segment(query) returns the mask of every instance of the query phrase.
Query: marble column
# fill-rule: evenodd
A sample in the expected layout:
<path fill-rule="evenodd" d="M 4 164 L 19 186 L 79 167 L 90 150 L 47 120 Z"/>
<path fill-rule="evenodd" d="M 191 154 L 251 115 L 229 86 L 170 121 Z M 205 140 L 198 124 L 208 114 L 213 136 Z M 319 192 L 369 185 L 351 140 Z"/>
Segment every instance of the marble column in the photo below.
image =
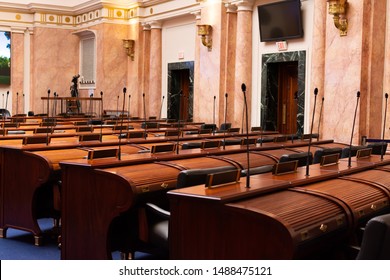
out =
<path fill-rule="evenodd" d="M 244 132 L 246 125 L 245 120 L 243 121 L 245 114 L 242 114 L 243 118 L 240 117 L 240 112 L 244 112 L 244 98 L 241 89 L 243 82 L 246 86 L 246 96 L 248 108 L 248 126 L 251 127 L 251 122 L 250 118 L 251 114 L 251 109 L 252 65 L 252 22 L 253 0 L 243 0 L 237 2 L 237 30 L 236 45 L 235 68 L 234 106 L 234 114 L 236 118 L 232 123 L 234 127 L 242 127 Z"/>
<path fill-rule="evenodd" d="M 150 44 L 150 63 L 149 86 L 149 92 L 146 92 L 147 98 L 147 102 L 149 110 L 149 116 L 159 116 L 159 112 L 161 101 L 162 96 L 161 92 L 162 82 L 162 30 L 161 23 L 157 21 L 150 22 L 151 33 Z"/>
<path fill-rule="evenodd" d="M 313 40 L 312 49 L 313 49 L 312 53 L 311 80 L 310 88 L 307 100 L 310 100 L 309 104 L 311 104 L 310 108 L 307 112 L 308 116 L 312 116 L 313 107 L 314 103 L 314 95 L 313 93 L 315 88 L 318 88 L 319 92 L 317 98 L 318 101 L 322 103 L 322 99 L 324 96 L 324 106 L 326 106 L 325 100 L 326 98 L 324 90 L 325 59 L 325 49 L 327 6 L 327 2 L 320 0 L 315 0 L 314 9 Z M 316 110 L 315 120 L 320 121 L 320 117 L 322 119 L 320 124 L 316 123 L 320 129 L 320 131 L 317 131 L 317 127 L 313 128 L 313 133 L 319 133 L 321 139 L 322 137 L 322 131 L 324 128 L 322 121 L 323 119 L 320 115 L 322 110 Z M 311 122 L 309 125 L 308 121 L 304 126 L 308 128 L 306 132 L 309 134 Z M 310 118 L 306 118 L 307 122 Z"/>
<path fill-rule="evenodd" d="M 141 91 L 138 101 L 138 117 L 143 118 L 148 116 L 148 109 L 146 100 L 149 99 L 150 85 L 150 76 L 151 68 L 150 70 L 151 62 L 150 64 L 151 50 L 151 28 L 149 24 L 144 24 L 143 27 L 144 32 L 143 45 L 143 58 L 144 56 L 142 74 L 143 79 L 142 84 Z M 146 112 L 144 112 L 144 103 L 145 101 Z M 145 98 L 143 98 L 142 94 L 145 94 Z"/>
<path fill-rule="evenodd" d="M 219 119 L 222 120 L 221 123 L 225 121 L 225 116 L 226 100 L 227 104 L 226 123 L 230 123 L 234 121 L 234 101 L 235 84 L 236 48 L 237 24 L 237 6 L 230 4 L 226 4 L 227 21 L 226 26 L 226 46 L 225 65 L 224 90 L 223 90 L 227 97 L 225 95 L 220 99 L 220 108 L 223 108 L 223 110 L 219 110 Z"/>
<path fill-rule="evenodd" d="M 195 51 L 194 72 L 194 97 L 198 97 L 199 96 L 201 91 L 200 88 L 201 83 L 200 74 L 200 48 L 201 42 L 198 35 L 196 34 L 195 33 L 196 38 L 195 43 Z M 194 98 L 193 109 L 193 116 L 195 121 L 197 121 L 201 120 L 200 115 L 201 117 L 201 106 L 199 100 L 198 102 L 198 98 Z M 196 25 L 199 25 L 201 22 L 201 10 L 198 10 L 193 13 L 195 17 L 196 21 Z"/>
<path fill-rule="evenodd" d="M 17 113 L 21 113 L 23 111 L 21 106 L 23 106 L 22 97 L 23 92 L 24 88 L 24 73 L 25 75 L 24 66 L 24 55 L 25 51 L 24 36 L 24 30 L 13 29 L 11 32 L 11 57 L 12 61 L 11 74 L 11 89 L 8 98 L 7 108 L 10 112 L 12 116 Z M 17 93 L 19 93 L 19 97 L 17 99 Z M 7 96 L 5 96 L 6 99 L 7 101 Z"/>

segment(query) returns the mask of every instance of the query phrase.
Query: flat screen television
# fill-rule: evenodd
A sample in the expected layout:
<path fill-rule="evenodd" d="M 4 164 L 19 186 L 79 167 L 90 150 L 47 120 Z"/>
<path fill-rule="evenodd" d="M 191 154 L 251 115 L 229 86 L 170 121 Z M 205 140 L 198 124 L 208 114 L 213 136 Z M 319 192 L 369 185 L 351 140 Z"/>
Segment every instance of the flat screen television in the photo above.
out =
<path fill-rule="evenodd" d="M 258 12 L 260 32 L 260 42 L 280 41 L 283 40 L 303 37 L 303 30 L 301 8 L 301 4 L 300 0 L 287 0 L 258 6 Z"/>

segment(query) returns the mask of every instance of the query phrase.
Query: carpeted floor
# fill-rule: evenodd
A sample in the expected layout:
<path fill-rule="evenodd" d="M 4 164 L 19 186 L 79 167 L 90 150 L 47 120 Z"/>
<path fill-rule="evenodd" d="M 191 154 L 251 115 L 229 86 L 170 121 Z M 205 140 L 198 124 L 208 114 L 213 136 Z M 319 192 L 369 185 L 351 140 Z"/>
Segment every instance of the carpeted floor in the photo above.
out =
<path fill-rule="evenodd" d="M 34 246 L 34 239 L 32 234 L 28 232 L 9 228 L 7 231 L 7 238 L 0 238 L 0 260 L 61 260 L 61 253 L 58 247 L 56 236 L 50 234 L 53 224 L 51 219 L 40 219 L 39 221 L 40 228 L 45 232 L 42 246 Z M 135 259 L 155 259 L 155 257 L 144 253 L 136 252 Z M 112 258 L 118 260 L 120 259 L 120 252 L 112 252 Z"/>

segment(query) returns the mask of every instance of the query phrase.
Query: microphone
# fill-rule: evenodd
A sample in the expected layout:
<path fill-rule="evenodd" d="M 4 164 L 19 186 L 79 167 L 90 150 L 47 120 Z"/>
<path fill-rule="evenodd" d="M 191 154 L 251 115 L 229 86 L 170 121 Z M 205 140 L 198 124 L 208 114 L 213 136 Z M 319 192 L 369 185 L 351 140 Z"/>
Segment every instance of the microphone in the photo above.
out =
<path fill-rule="evenodd" d="M 244 104 L 246 120 L 246 147 L 247 161 L 247 165 L 246 184 L 246 188 L 250 188 L 250 169 L 249 150 L 249 133 L 248 112 L 248 108 L 246 96 L 246 85 L 243 83 L 242 82 L 241 88 L 244 98 Z"/>
<path fill-rule="evenodd" d="M 385 127 L 386 120 L 387 106 L 388 95 L 389 94 L 385 93 L 386 102 L 385 109 L 383 125 L 382 139 L 381 152 L 381 160 L 383 160 L 384 154 L 385 150 L 384 152 L 384 143 Z"/>
<path fill-rule="evenodd" d="M 100 132 L 100 142 L 102 142 L 102 131 L 104 119 L 103 106 L 103 91 L 100 92 L 101 100 L 101 117 Z"/>
<path fill-rule="evenodd" d="M 179 92 L 178 110 L 178 133 L 176 149 L 176 154 L 179 154 L 179 143 L 181 131 L 180 122 L 180 117 L 181 105 L 180 107 L 181 103 L 182 91 L 181 89 Z"/>
<path fill-rule="evenodd" d="M 162 109 L 165 96 L 162 96 L 162 99 L 160 108 L 159 119 L 161 120 L 162 113 Z"/>
<path fill-rule="evenodd" d="M 47 116 L 48 114 L 47 118 L 48 116 L 47 121 L 47 130 L 46 141 L 46 145 L 50 144 L 49 143 L 49 130 L 48 132 L 49 124 L 49 105 L 50 93 L 50 89 L 48 89 L 47 95 L 48 93 L 47 106 Z"/>
<path fill-rule="evenodd" d="M 355 111 L 354 116 L 353 122 L 351 135 L 349 147 L 349 152 L 348 163 L 348 167 L 352 167 L 351 166 L 352 144 L 353 137 L 355 124 L 357 112 L 359 100 L 360 98 L 360 91 L 358 91 L 357 94 L 357 99 Z"/>
<path fill-rule="evenodd" d="M 118 114 L 119 112 L 119 94 L 117 97 L 117 105 L 116 108 L 117 106 L 116 110 Z"/>
<path fill-rule="evenodd" d="M 309 140 L 308 147 L 308 152 L 306 166 L 306 176 L 309 176 L 310 153 L 310 149 L 312 141 L 312 135 L 314 120 L 316 104 L 316 100 L 318 92 L 318 90 L 316 87 L 314 90 L 314 102 L 313 111 L 311 127 Z"/>
<path fill-rule="evenodd" d="M 127 133 L 129 132 L 130 116 L 130 108 L 131 94 L 129 94 L 128 106 L 128 110 L 127 121 L 128 122 L 127 129 Z"/>
<path fill-rule="evenodd" d="M 224 133 L 223 142 L 223 148 L 225 151 L 226 141 L 226 128 L 227 124 L 226 126 L 227 112 L 227 101 L 228 93 L 225 93 L 225 107 L 224 122 L 225 125 L 223 133 Z"/>
<path fill-rule="evenodd" d="M 19 103 L 18 96 L 19 98 L 19 94 L 17 91 L 16 96 L 16 115 L 18 115 L 18 109 L 19 111 L 18 107 Z"/>
<path fill-rule="evenodd" d="M 213 127 L 215 124 L 215 113 L 216 101 L 216 97 L 214 94 L 213 105 Z M 215 135 L 215 129 L 213 129 L 213 135 Z"/>
<path fill-rule="evenodd" d="M 6 101 L 6 105 L 5 108 L 7 112 L 8 105 L 8 101 L 9 91 L 7 91 Z"/>
<path fill-rule="evenodd" d="M 318 136 L 317 141 L 319 141 L 320 135 L 320 126 L 322 117 L 323 107 L 324 101 L 324 97 L 322 97 L 322 101 L 320 111 L 318 126 Z"/>
<path fill-rule="evenodd" d="M 25 110 L 24 112 L 25 108 L 24 109 L 25 105 L 25 95 L 24 92 L 22 96 L 23 96 L 22 102 L 23 100 L 23 107 L 22 105 L 23 111 L 22 109 L 22 114 L 24 114 Z"/>
<path fill-rule="evenodd" d="M 123 127 L 123 118 L 125 106 L 125 102 L 126 92 L 127 90 L 125 86 L 123 89 L 123 102 L 122 106 L 121 121 L 120 127 L 119 140 L 119 147 L 118 156 L 118 160 L 121 160 L 121 138 Z"/>
<path fill-rule="evenodd" d="M 145 93 L 143 93 L 143 103 L 144 119 L 144 128 L 145 136 L 144 136 L 146 140 L 147 134 L 147 127 L 146 112 L 145 96 Z"/>

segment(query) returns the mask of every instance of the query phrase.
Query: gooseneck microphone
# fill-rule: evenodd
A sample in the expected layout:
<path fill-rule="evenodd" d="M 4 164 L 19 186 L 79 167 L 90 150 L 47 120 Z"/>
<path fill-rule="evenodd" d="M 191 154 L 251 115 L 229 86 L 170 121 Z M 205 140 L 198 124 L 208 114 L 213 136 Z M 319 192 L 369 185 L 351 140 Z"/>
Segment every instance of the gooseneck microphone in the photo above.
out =
<path fill-rule="evenodd" d="M 355 124 L 357 112 L 360 96 L 360 91 L 358 91 L 357 94 L 357 100 L 355 110 L 353 122 L 351 135 L 349 147 L 348 168 L 349 167 L 351 167 L 351 163 L 352 149 L 352 143 L 354 131 Z"/>
<path fill-rule="evenodd" d="M 7 91 L 6 102 L 5 108 L 7 112 L 8 107 L 8 103 L 9 91 Z"/>
<path fill-rule="evenodd" d="M 249 131 L 248 112 L 248 108 L 246 96 L 246 87 L 245 83 L 242 83 L 241 87 L 242 93 L 243 91 L 244 101 L 245 114 L 246 124 L 246 147 L 247 161 L 247 165 L 246 184 L 246 188 L 250 188 L 250 169 L 249 150 Z"/>
<path fill-rule="evenodd" d="M 383 160 L 384 154 L 385 153 L 384 149 L 384 145 L 385 141 L 384 143 L 385 127 L 386 122 L 387 106 L 388 95 L 389 94 L 385 93 L 385 100 L 386 98 L 385 108 L 383 124 L 382 138 L 381 153 L 381 160 Z"/>
<path fill-rule="evenodd" d="M 17 91 L 16 96 L 16 117 L 18 114 L 18 112 L 19 108 L 18 110 L 19 103 L 19 99 L 18 101 L 19 97 L 19 93 Z"/>
<path fill-rule="evenodd" d="M 100 92 L 101 100 L 101 117 L 100 132 L 100 142 L 102 142 L 102 131 L 104 119 L 104 115 L 103 102 L 103 91 Z"/>
<path fill-rule="evenodd" d="M 213 103 L 213 126 L 214 128 L 215 122 L 215 115 L 216 101 L 216 97 L 214 94 Z M 215 129 L 213 128 L 213 135 L 215 135 Z"/>
<path fill-rule="evenodd" d="M 225 125 L 223 132 L 224 133 L 223 138 L 223 148 L 225 151 L 226 141 L 226 132 L 227 128 L 226 130 L 227 124 L 226 125 L 227 117 L 227 103 L 228 93 L 225 93 L 225 105 L 224 122 L 224 127 Z"/>
<path fill-rule="evenodd" d="M 48 89 L 47 96 L 48 94 L 47 105 L 47 121 L 46 119 L 47 125 L 46 140 L 46 145 L 50 144 L 49 143 L 49 117 L 50 117 L 49 112 L 49 105 L 50 93 L 50 89 Z"/>
<path fill-rule="evenodd" d="M 127 133 L 129 133 L 130 125 L 130 106 L 131 98 L 131 94 L 129 94 L 128 107 L 127 123 Z"/>
<path fill-rule="evenodd" d="M 320 135 L 320 126 L 322 117 L 323 107 L 324 101 L 324 97 L 322 97 L 322 101 L 321 105 L 319 118 L 318 125 L 318 136 L 317 141 L 319 141 Z"/>
<path fill-rule="evenodd" d="M 183 93 L 181 89 L 179 93 L 178 108 L 178 132 L 177 141 L 176 150 L 176 154 L 179 154 L 179 146 L 181 130 L 180 117 L 181 105 L 181 101 L 182 95 Z"/>
<path fill-rule="evenodd" d="M 314 101 L 313 112 L 311 126 L 310 134 L 309 139 L 308 148 L 308 152 L 306 166 L 306 176 L 309 176 L 309 172 L 310 158 L 310 151 L 312 140 L 312 136 L 315 113 L 316 105 L 316 100 L 318 92 L 318 90 L 316 87 L 314 90 Z"/>
<path fill-rule="evenodd" d="M 165 96 L 162 96 L 161 106 L 160 107 L 159 118 L 161 121 L 162 113 L 162 109 Z"/>
<path fill-rule="evenodd" d="M 121 116 L 121 121 L 120 128 L 119 139 L 118 160 L 121 160 L 121 142 L 123 127 L 123 120 L 125 105 L 126 92 L 127 90 L 125 86 L 123 89 L 123 100 Z"/>
<path fill-rule="evenodd" d="M 143 103 L 144 119 L 144 130 L 145 134 L 144 137 L 146 140 L 147 136 L 147 127 L 146 112 L 145 98 L 145 94 L 144 92 L 142 96 L 143 98 Z"/>

